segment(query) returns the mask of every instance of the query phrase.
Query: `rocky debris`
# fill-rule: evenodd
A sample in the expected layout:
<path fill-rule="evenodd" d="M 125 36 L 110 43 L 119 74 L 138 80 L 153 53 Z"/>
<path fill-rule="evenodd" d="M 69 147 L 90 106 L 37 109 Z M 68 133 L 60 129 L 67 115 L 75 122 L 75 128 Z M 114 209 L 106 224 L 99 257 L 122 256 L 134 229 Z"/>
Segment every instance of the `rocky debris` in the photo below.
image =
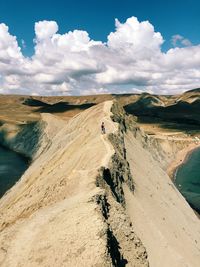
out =
<path fill-rule="evenodd" d="M 110 256 L 112 262 L 112 266 L 120 267 L 123 266 L 130 266 L 139 267 L 143 266 L 147 267 L 149 266 L 147 253 L 141 241 L 137 236 L 132 228 L 132 224 L 129 218 L 126 213 L 126 209 L 112 197 L 114 196 L 108 188 L 102 194 L 93 196 L 93 200 L 98 204 L 98 207 L 104 219 L 107 226 L 107 233 L 106 231 L 107 239 L 107 251 Z"/>
<path fill-rule="evenodd" d="M 125 208 L 125 202 L 123 188 L 123 183 L 126 183 L 131 191 L 134 192 L 134 185 L 132 176 L 129 168 L 129 164 L 126 158 L 126 150 L 124 140 L 124 134 L 128 126 L 126 122 L 126 116 L 124 111 L 122 107 L 115 102 L 111 109 L 112 113 L 111 117 L 113 121 L 118 123 L 118 132 L 109 134 L 108 138 L 110 142 L 113 146 L 115 152 L 112 156 L 109 163 L 109 167 L 107 168 L 102 167 L 99 172 L 96 181 L 97 186 L 104 188 L 109 187 L 111 191 L 117 202 L 121 203 Z"/>
<path fill-rule="evenodd" d="M 126 205 L 125 196 L 123 188 L 125 183 L 128 187 L 130 192 L 134 193 L 134 187 L 133 178 L 130 172 L 129 164 L 126 158 L 126 152 L 124 138 L 124 134 L 129 126 L 126 121 L 126 116 L 122 108 L 115 102 L 112 107 L 112 119 L 118 122 L 118 132 L 109 134 L 109 140 L 113 146 L 115 152 L 112 157 L 107 168 L 102 167 L 99 171 L 99 173 L 96 179 L 96 185 L 105 191 L 105 195 L 96 197 L 96 201 L 108 226 L 107 235 L 107 242 L 108 252 L 112 260 L 112 266 L 149 266 L 147 253 L 141 241 L 137 236 L 134 231 L 130 220 L 126 213 Z"/>

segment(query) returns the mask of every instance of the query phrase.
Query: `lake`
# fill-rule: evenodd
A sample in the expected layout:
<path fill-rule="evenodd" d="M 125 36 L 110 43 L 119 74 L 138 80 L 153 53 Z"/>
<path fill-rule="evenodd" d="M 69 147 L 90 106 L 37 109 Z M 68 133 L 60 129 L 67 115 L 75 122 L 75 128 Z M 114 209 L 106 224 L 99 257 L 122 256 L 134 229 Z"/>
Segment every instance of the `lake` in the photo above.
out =
<path fill-rule="evenodd" d="M 184 164 L 180 165 L 177 170 L 175 174 L 175 183 L 177 187 L 182 194 L 193 208 L 200 213 L 200 150 L 199 148 L 195 150 L 188 156 L 188 157 Z"/>

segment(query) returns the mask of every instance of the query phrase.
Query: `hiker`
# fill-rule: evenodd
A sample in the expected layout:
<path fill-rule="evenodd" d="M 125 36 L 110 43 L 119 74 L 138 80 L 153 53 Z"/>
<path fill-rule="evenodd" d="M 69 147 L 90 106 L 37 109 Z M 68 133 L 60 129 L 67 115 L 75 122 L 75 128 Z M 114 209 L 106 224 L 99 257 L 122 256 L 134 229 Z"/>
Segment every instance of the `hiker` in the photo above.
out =
<path fill-rule="evenodd" d="M 104 134 L 106 133 L 105 129 L 105 125 L 103 121 L 102 123 L 101 126 L 101 133 Z"/>

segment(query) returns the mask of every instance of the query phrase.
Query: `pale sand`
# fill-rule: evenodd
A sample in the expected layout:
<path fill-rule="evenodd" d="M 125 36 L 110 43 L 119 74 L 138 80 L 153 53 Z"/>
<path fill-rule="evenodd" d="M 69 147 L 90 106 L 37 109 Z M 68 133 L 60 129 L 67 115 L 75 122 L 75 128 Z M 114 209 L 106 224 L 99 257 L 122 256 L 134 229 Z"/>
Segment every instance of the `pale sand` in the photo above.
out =
<path fill-rule="evenodd" d="M 108 267 L 112 266 L 113 258 L 112 247 L 115 246 L 117 260 L 123 256 L 127 261 L 126 267 L 148 267 L 145 250 L 141 242 L 134 233 L 129 220 L 123 208 L 112 196 L 110 191 L 97 185 L 97 177 L 102 173 L 98 171 L 103 167 L 111 168 L 111 158 L 115 151 L 108 138 L 108 134 L 118 134 L 118 124 L 112 121 L 111 114 L 112 101 L 108 101 L 92 107 L 77 115 L 68 121 L 63 121 L 49 114 L 42 114 L 45 127 L 40 146 L 31 165 L 19 181 L 0 201 L 0 267 L 7 267 Z M 102 135 L 100 126 L 104 120 L 107 134 Z M 29 142 L 34 140 L 34 130 L 30 136 Z"/>
<path fill-rule="evenodd" d="M 174 178 L 174 174 L 176 170 L 180 165 L 184 164 L 188 157 L 193 151 L 194 150 L 200 147 L 200 144 L 193 143 L 191 144 L 190 144 L 186 147 L 177 153 L 176 157 L 175 158 L 169 165 L 166 172 L 173 181 Z"/>
<path fill-rule="evenodd" d="M 108 256 L 106 234 L 107 230 L 105 220 L 98 211 L 98 206 L 93 200 L 95 196 L 99 195 L 103 196 L 101 188 L 97 188 L 95 183 L 99 168 L 103 165 L 108 168 L 110 158 L 115 152 L 106 135 L 102 136 L 100 132 L 100 123 L 105 120 L 107 133 L 116 133 L 118 127 L 110 118 L 110 109 L 113 102 L 106 102 L 91 108 L 76 116 L 63 124 L 50 115 L 44 115 L 44 119 L 47 126 L 43 137 L 42 146 L 33 163 L 21 179 L 0 202 L 0 267 L 31 267 L 52 266 L 56 267 L 67 266 L 91 266 L 108 267 L 113 266 Z M 200 228 L 199 221 L 188 204 L 175 187 L 167 175 L 159 166 L 152 156 L 132 134 L 128 133 L 125 139 L 128 160 L 135 185 L 134 195 L 125 185 L 126 210 L 131 219 L 134 230 L 141 239 L 147 250 L 150 262 L 150 267 L 199 267 L 200 257 Z M 132 253 L 132 249 L 138 248 L 138 241 L 134 246 L 126 245 L 126 250 Z M 135 263 L 136 258 L 126 266 L 142 266 Z M 122 220 L 114 222 L 122 228 L 123 215 Z M 119 246 L 124 244 L 129 235 L 130 232 Z M 118 214 L 120 219 L 122 214 Z"/>
<path fill-rule="evenodd" d="M 148 151 L 143 148 L 143 144 L 136 139 L 130 131 L 125 137 L 125 141 L 127 152 L 127 158 L 129 162 L 132 175 L 134 180 L 135 188 L 134 194 L 131 194 L 127 187 L 125 187 L 126 208 L 132 222 L 135 231 L 142 241 L 147 250 L 150 264 L 150 267 L 199 267 L 200 259 L 200 225 L 198 219 L 186 201 L 176 188 L 166 173 L 160 167 L 157 161 L 153 159 L 152 155 Z"/>
<path fill-rule="evenodd" d="M 34 161 L 19 181 L 0 201 L 0 266 L 7 267 L 27 266 L 31 267 L 42 266 L 52 266 L 56 267 L 67 266 L 111 266 L 107 254 L 106 225 L 101 215 L 98 211 L 98 205 L 92 200 L 97 195 L 102 193 L 102 189 L 96 187 L 95 183 L 99 168 L 103 166 L 107 166 L 114 150 L 108 139 L 107 135 L 102 136 L 100 130 L 101 121 L 105 122 L 107 133 L 114 133 L 119 127 L 110 119 L 112 100 L 93 107 L 76 116 L 67 122 L 58 120 L 50 114 L 44 114 L 43 119 L 46 125 L 45 131 L 39 152 Z"/>

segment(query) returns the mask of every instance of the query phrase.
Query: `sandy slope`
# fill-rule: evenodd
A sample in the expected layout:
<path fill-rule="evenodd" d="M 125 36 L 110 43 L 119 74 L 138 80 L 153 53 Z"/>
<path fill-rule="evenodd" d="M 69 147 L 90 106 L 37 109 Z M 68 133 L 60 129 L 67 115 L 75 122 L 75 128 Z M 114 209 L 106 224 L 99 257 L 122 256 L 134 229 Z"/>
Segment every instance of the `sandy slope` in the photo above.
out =
<path fill-rule="evenodd" d="M 107 101 L 91 108 L 77 115 L 67 122 L 48 114 L 42 114 L 44 130 L 37 146 L 37 153 L 33 155 L 34 161 L 18 183 L 0 200 L 0 266 L 7 267 L 51 266 L 56 267 L 67 266 L 108 267 L 113 266 L 148 267 L 147 255 L 145 249 L 133 230 L 129 219 L 122 205 L 118 203 L 112 194 L 109 186 L 104 180 L 101 170 L 111 168 L 111 157 L 116 152 L 108 139 L 108 135 L 102 135 L 100 129 L 101 121 L 105 122 L 107 134 L 118 134 L 118 124 L 111 120 L 111 111 L 112 101 Z M 102 181 L 102 186 L 97 185 L 97 178 Z M 30 140 L 35 137 L 33 132 L 33 136 L 29 135 Z M 118 171 L 112 173 L 117 177 Z M 23 140 L 23 134 L 18 142 Z M 22 148 L 25 152 L 26 145 Z"/>
<path fill-rule="evenodd" d="M 148 138 L 142 136 L 140 130 L 135 130 L 136 139 L 131 132 L 125 134 L 118 124 L 113 122 L 110 117 L 112 101 L 107 101 L 88 109 L 72 118 L 67 122 L 49 114 L 42 114 L 44 128 L 34 155 L 34 161 L 18 183 L 0 200 L 0 266 L 6 267 L 53 266 L 57 267 L 64 266 L 86 266 L 105 267 L 110 266 L 145 267 L 149 266 L 146 252 L 142 242 L 147 250 L 151 267 L 199 267 L 200 257 L 200 224 L 190 207 L 173 185 L 169 177 L 159 166 L 165 166 L 165 155 L 158 151 L 157 142 L 150 142 L 151 149 L 147 146 Z M 100 133 L 101 121 L 105 122 L 107 133 L 115 133 L 112 139 Z M 132 176 L 135 184 L 135 192 L 129 188 Z M 124 200 L 125 191 L 125 210 L 117 198 Z M 35 137 L 33 131 L 33 136 L 27 135 L 30 140 Z M 138 127 L 134 123 L 132 131 Z M 128 178 L 129 189 L 125 184 Z M 159 156 L 159 163 L 154 159 Z M 129 175 L 129 165 L 132 175 Z M 116 116 L 124 124 L 126 120 L 121 120 Z"/>
<path fill-rule="evenodd" d="M 91 200 L 95 195 L 100 194 L 101 189 L 95 186 L 95 180 L 98 170 L 102 165 L 106 166 L 111 156 L 114 152 L 111 144 L 107 141 L 107 137 L 100 134 L 100 124 L 104 119 L 108 133 L 115 132 L 117 128 L 110 118 L 110 110 L 112 102 L 107 102 L 82 113 L 63 125 L 63 129 L 59 131 L 60 127 L 55 127 L 55 120 L 51 122 L 50 115 L 46 115 L 46 124 L 53 124 L 51 135 L 52 139 L 48 149 L 41 154 L 33 163 L 19 182 L 0 202 L 0 209 L 1 213 L 0 222 L 1 227 L 0 242 L 1 246 L 0 253 L 0 266 L 20 266 L 109 266 L 109 260 L 106 259 L 106 229 L 102 218 L 97 211 L 97 205 Z M 48 135 L 50 125 L 46 133 Z"/>
<path fill-rule="evenodd" d="M 199 220 L 181 195 L 174 186 L 170 179 L 148 152 L 143 148 L 141 143 L 136 140 L 130 131 L 125 139 L 128 159 L 135 184 L 135 192 L 133 196 L 125 187 L 125 193 L 127 204 L 127 210 L 133 223 L 133 227 L 145 246 L 147 250 L 149 258 L 150 266 L 155 267 L 200 267 L 200 225 Z"/>

